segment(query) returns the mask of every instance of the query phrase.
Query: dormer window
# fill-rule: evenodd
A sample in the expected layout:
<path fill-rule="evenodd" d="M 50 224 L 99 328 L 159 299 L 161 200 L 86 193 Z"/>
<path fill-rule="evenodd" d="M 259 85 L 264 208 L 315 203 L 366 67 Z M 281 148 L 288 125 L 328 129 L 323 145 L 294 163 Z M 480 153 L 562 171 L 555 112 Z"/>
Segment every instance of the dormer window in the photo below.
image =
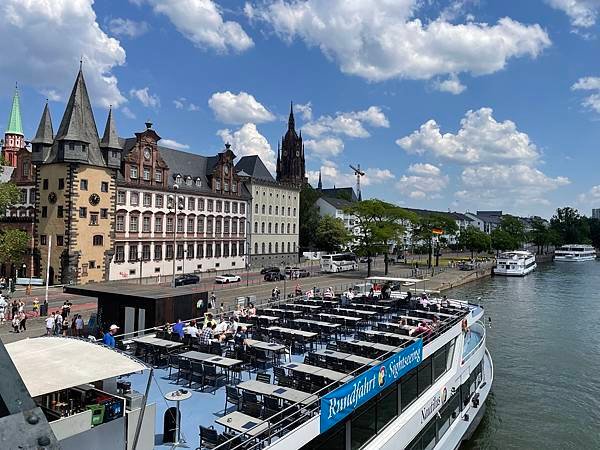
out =
<path fill-rule="evenodd" d="M 221 183 L 220 179 L 216 179 L 215 184 L 215 186 L 216 190 L 221 190 Z"/>
<path fill-rule="evenodd" d="M 135 179 L 139 178 L 138 177 L 138 171 L 137 167 L 133 166 L 131 166 L 130 169 L 130 178 Z"/>
<path fill-rule="evenodd" d="M 177 184 L 181 184 L 182 180 L 182 179 L 181 175 L 176 175 L 175 180 Z"/>
<path fill-rule="evenodd" d="M 224 191 L 227 192 L 229 191 L 229 184 L 226 180 L 224 183 Z"/>
<path fill-rule="evenodd" d="M 233 182 L 231 187 L 231 191 L 234 193 L 238 192 L 237 191 L 237 182 Z"/>
<path fill-rule="evenodd" d="M 162 170 L 158 169 L 155 172 L 155 181 L 159 183 L 163 182 L 162 181 Z"/>
<path fill-rule="evenodd" d="M 192 179 L 189 175 L 186 179 L 186 185 L 188 186 L 192 186 Z"/>
<path fill-rule="evenodd" d="M 201 180 L 200 178 L 196 178 L 195 183 L 195 184 L 197 187 L 201 187 Z"/>

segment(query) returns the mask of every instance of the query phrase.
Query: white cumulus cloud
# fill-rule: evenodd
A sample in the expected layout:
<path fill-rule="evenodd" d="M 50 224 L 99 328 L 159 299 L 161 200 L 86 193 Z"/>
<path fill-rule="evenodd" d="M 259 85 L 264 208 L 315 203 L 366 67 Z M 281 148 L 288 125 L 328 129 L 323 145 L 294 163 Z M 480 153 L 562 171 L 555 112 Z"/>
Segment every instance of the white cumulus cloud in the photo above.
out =
<path fill-rule="evenodd" d="M 175 140 L 169 139 L 163 139 L 165 138 L 161 139 L 160 144 L 166 147 L 175 149 L 180 150 L 185 150 L 190 148 L 189 144 L 180 143 Z"/>
<path fill-rule="evenodd" d="M 113 18 L 108 21 L 108 28 L 111 33 L 117 36 L 123 36 L 131 38 L 136 38 L 146 33 L 149 29 L 148 23 L 143 21 L 139 21 L 139 22 L 128 19 L 122 18 Z"/>
<path fill-rule="evenodd" d="M 319 170 L 321 171 L 323 186 L 326 188 L 335 186 L 338 187 L 351 187 L 355 189 L 356 185 L 356 177 L 352 169 L 348 168 L 340 169 L 335 161 L 325 160 L 318 170 L 311 170 L 307 171 L 307 176 L 309 181 L 313 186 L 317 186 L 319 175 Z M 365 174 L 361 179 L 361 188 L 367 186 L 375 185 L 389 182 L 395 178 L 390 169 L 374 168 L 368 168 L 364 170 Z"/>
<path fill-rule="evenodd" d="M 428 153 L 440 158 L 461 163 L 481 163 L 493 161 L 507 161 L 532 160 L 538 158 L 539 152 L 526 133 L 518 131 L 515 123 L 509 120 L 498 122 L 493 116 L 493 110 L 489 108 L 481 108 L 475 111 L 469 110 L 461 121 L 461 128 L 456 134 L 448 133 L 441 134 L 439 125 L 432 119 L 421 125 L 420 129 L 405 137 L 399 139 L 395 142 L 408 153 L 422 155 Z"/>
<path fill-rule="evenodd" d="M 152 108 L 156 108 L 160 107 L 160 98 L 155 94 L 150 93 L 149 87 L 145 87 L 140 89 L 131 89 L 129 93 L 131 98 L 136 98 L 143 106 Z"/>
<path fill-rule="evenodd" d="M 242 91 L 237 95 L 229 91 L 214 93 L 208 101 L 209 106 L 213 111 L 217 120 L 229 124 L 262 123 L 275 120 L 275 116 L 268 110 L 250 94 Z"/>
<path fill-rule="evenodd" d="M 276 156 L 269 143 L 265 137 L 260 133 L 254 123 L 246 123 L 238 131 L 232 131 L 228 129 L 222 129 L 217 132 L 217 135 L 220 136 L 224 143 L 230 143 L 234 152 L 238 157 L 252 155 L 258 155 L 269 170 L 274 173 L 276 169 Z"/>
<path fill-rule="evenodd" d="M 451 74 L 446 80 L 437 79 L 433 81 L 433 88 L 441 92 L 446 92 L 451 94 L 456 95 L 460 94 L 466 90 L 466 86 L 462 84 L 460 80 L 456 74 Z"/>
<path fill-rule="evenodd" d="M 573 26 L 583 28 L 589 28 L 595 25 L 600 7 L 600 0 L 546 0 L 546 2 L 554 8 L 562 11 L 567 14 Z"/>
<path fill-rule="evenodd" d="M 447 188 L 449 181 L 449 177 L 443 174 L 437 166 L 427 163 L 419 163 L 409 166 L 407 170 L 408 174 L 401 175 L 396 184 L 396 188 L 403 194 L 412 199 L 430 199 L 439 198 L 442 192 Z"/>
<path fill-rule="evenodd" d="M 194 112 L 200 110 L 200 107 L 190 102 L 184 97 L 180 97 L 177 99 L 173 100 L 173 103 L 176 109 L 178 109 L 190 111 Z"/>
<path fill-rule="evenodd" d="M 380 81 L 393 78 L 426 79 L 441 75 L 467 72 L 476 75 L 490 74 L 502 70 L 510 59 L 518 57 L 536 57 L 552 43 L 545 30 L 539 24 L 525 25 L 506 16 L 494 24 L 468 22 L 460 24 L 451 23 L 443 18 L 424 23 L 418 16 L 420 7 L 427 3 L 416 0 L 382 0 L 360 1 L 334 0 L 314 0 L 298 1 L 268 0 L 254 5 L 246 5 L 245 12 L 251 21 L 269 23 L 277 35 L 288 42 L 298 37 L 310 46 L 317 47 L 330 59 L 338 64 L 342 72 L 359 76 L 372 81 Z"/>
<path fill-rule="evenodd" d="M 242 52 L 250 48 L 255 44 L 251 38 L 236 21 L 224 21 L 222 8 L 213 0 L 137 0 L 140 4 L 144 2 L 150 4 L 155 12 L 167 16 L 178 31 L 198 48 L 215 50 L 221 53 L 226 53 L 230 51 Z"/>
<path fill-rule="evenodd" d="M 417 163 L 409 166 L 407 171 L 416 175 L 425 176 L 436 176 L 441 174 L 441 170 L 437 166 L 427 163 Z"/>
<path fill-rule="evenodd" d="M 578 196 L 578 201 L 581 203 L 591 203 L 594 207 L 598 207 L 600 203 L 600 185 L 595 185 L 590 188 L 587 192 L 583 193 Z"/>
<path fill-rule="evenodd" d="M 582 105 L 586 108 L 590 109 L 600 114 L 600 77 L 582 77 L 570 87 L 574 91 L 585 91 L 590 92 L 590 95 L 584 97 L 582 101 Z"/>
<path fill-rule="evenodd" d="M 112 69 L 125 63 L 126 53 L 118 40 L 107 35 L 99 26 L 96 15 L 92 7 L 94 0 L 58 0 L 54 1 L 40 0 L 2 0 L 0 4 L 0 14 L 2 18 L 0 29 L 0 54 L 5 55 L 0 60 L 0 89 L 6 92 L 17 80 L 23 85 L 29 85 L 40 92 L 53 93 L 52 97 L 64 99 L 68 96 L 76 76 L 80 59 L 83 58 L 83 68 L 90 97 L 92 102 L 106 107 L 111 104 L 116 107 L 127 101 L 119 90 L 117 79 Z M 17 61 L 7 55 L 19 55 Z"/>
<path fill-rule="evenodd" d="M 304 141 L 305 149 L 309 150 L 312 154 L 324 158 L 330 158 L 338 155 L 342 152 L 344 148 L 344 144 L 342 140 L 338 138 L 334 137 L 325 137 L 327 138 L 316 140 L 308 140 Z"/>
<path fill-rule="evenodd" d="M 312 104 L 310 101 L 305 104 L 295 104 L 294 106 L 294 110 L 300 113 L 303 120 L 307 121 L 312 120 Z"/>
<path fill-rule="evenodd" d="M 374 127 L 389 127 L 389 122 L 387 118 L 380 108 L 376 106 L 371 106 L 367 110 L 346 112 L 339 112 L 333 117 L 328 115 L 320 116 L 317 120 L 306 123 L 303 127 L 303 133 L 311 137 L 317 138 L 327 134 L 334 134 L 343 135 L 353 138 L 365 138 L 370 136 L 369 131 L 364 127 L 367 125 Z"/>

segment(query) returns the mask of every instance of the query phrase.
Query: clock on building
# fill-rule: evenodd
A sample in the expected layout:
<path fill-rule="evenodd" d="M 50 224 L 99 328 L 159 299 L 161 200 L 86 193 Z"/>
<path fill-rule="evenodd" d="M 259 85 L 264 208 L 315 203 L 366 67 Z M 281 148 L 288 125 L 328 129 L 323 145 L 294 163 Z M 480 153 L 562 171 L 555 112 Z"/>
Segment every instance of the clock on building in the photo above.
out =
<path fill-rule="evenodd" d="M 143 154 L 145 159 L 148 160 L 149 160 L 151 156 L 151 152 L 149 148 L 147 146 L 144 150 Z"/>
<path fill-rule="evenodd" d="M 48 194 L 48 201 L 52 204 L 56 203 L 57 199 L 57 195 L 53 192 L 52 192 Z"/>
<path fill-rule="evenodd" d="M 98 194 L 94 193 L 90 195 L 89 199 L 89 203 L 93 206 L 94 206 L 98 205 L 100 201 L 100 197 Z"/>

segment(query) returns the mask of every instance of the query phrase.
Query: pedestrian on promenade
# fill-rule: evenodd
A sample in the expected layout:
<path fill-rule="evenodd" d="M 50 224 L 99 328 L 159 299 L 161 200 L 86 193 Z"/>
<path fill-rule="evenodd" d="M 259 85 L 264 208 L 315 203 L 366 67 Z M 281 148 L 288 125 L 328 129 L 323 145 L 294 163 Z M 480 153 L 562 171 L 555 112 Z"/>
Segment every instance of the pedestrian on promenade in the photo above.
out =
<path fill-rule="evenodd" d="M 18 313 L 19 315 L 25 311 L 25 302 L 21 300 L 21 301 L 18 302 Z"/>
<path fill-rule="evenodd" d="M 12 321 L 13 331 L 15 333 L 19 333 L 19 326 L 20 322 L 19 317 L 16 313 L 13 317 Z"/>
<path fill-rule="evenodd" d="M 40 315 L 48 316 L 48 303 L 47 299 L 44 299 L 44 301 L 41 306 L 40 309 Z"/>
<path fill-rule="evenodd" d="M 26 332 L 26 324 L 27 316 L 25 312 L 21 312 L 19 318 L 19 330 L 24 332 L 25 330 Z"/>
<path fill-rule="evenodd" d="M 54 313 L 50 313 L 52 314 L 45 319 L 46 331 L 46 335 L 49 336 L 52 334 L 55 326 L 55 318 Z"/>
<path fill-rule="evenodd" d="M 114 336 L 119 328 L 116 324 L 114 324 L 110 326 L 109 331 L 104 333 L 102 341 L 104 345 L 108 346 L 109 347 L 115 348 L 116 344 L 116 342 Z"/>
<path fill-rule="evenodd" d="M 62 330 L 62 326 L 63 318 L 61 314 L 57 311 L 54 315 L 55 316 L 54 331 L 54 335 L 60 335 L 60 334 Z"/>
<path fill-rule="evenodd" d="M 61 314 L 64 322 L 68 316 L 69 310 L 68 304 L 67 306 L 67 301 L 65 301 L 62 306 L 61 309 Z"/>
<path fill-rule="evenodd" d="M 76 336 L 81 337 L 83 332 L 83 327 L 84 323 L 81 315 L 79 313 L 76 317 L 75 324 Z"/>
<path fill-rule="evenodd" d="M 19 307 L 18 303 L 16 299 L 14 299 L 11 305 L 11 319 L 13 319 L 17 314 Z"/>
<path fill-rule="evenodd" d="M 217 298 L 214 292 L 215 291 L 211 292 L 210 300 L 208 306 L 209 309 L 211 309 L 215 307 L 216 305 L 216 300 Z"/>
<path fill-rule="evenodd" d="M 37 297 L 35 297 L 33 303 L 32 310 L 35 316 L 39 316 L 39 301 Z"/>
<path fill-rule="evenodd" d="M 6 309 L 8 306 L 8 304 L 3 296 L 0 293 L 0 324 L 4 324 L 5 322 L 5 313 Z"/>
<path fill-rule="evenodd" d="M 71 330 L 70 332 L 71 336 L 76 336 L 76 323 L 77 315 L 74 315 L 71 320 L 70 329 Z"/>

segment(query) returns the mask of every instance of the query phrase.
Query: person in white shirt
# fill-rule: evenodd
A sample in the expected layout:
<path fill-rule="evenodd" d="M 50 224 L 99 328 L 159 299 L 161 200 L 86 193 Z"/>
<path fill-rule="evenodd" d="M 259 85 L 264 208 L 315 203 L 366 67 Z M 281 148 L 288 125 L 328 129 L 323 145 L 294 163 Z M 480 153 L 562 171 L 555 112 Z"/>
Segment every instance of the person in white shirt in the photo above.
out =
<path fill-rule="evenodd" d="M 75 321 L 75 325 L 76 333 L 77 336 L 81 336 L 83 331 L 83 327 L 84 323 L 81 315 L 77 315 L 77 317 Z"/>
<path fill-rule="evenodd" d="M 230 327 L 229 322 L 225 319 L 223 319 L 216 327 L 215 332 L 220 335 L 221 334 L 225 333 Z"/>
<path fill-rule="evenodd" d="M 54 313 L 53 313 L 45 319 L 46 330 L 48 336 L 52 335 L 55 325 L 55 320 Z"/>
<path fill-rule="evenodd" d="M 0 295 L 0 324 L 4 324 L 5 322 L 5 311 L 8 304 L 4 298 L 4 297 Z"/>
<path fill-rule="evenodd" d="M 198 334 L 198 329 L 195 321 L 191 321 L 188 326 L 184 329 L 184 333 L 189 335 L 193 338 L 197 338 Z"/>

